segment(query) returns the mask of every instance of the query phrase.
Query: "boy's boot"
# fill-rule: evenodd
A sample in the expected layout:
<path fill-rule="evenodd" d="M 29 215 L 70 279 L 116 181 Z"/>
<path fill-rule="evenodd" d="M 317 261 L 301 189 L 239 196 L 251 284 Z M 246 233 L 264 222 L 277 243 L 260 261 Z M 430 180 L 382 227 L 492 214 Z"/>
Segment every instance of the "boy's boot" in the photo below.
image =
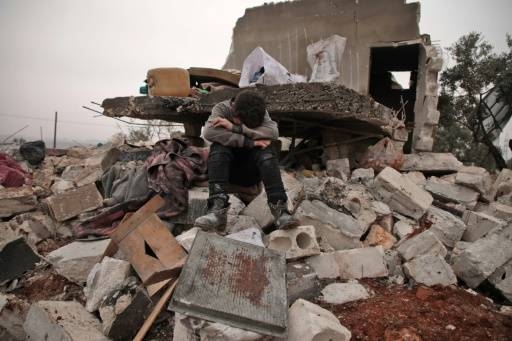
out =
<path fill-rule="evenodd" d="M 200 217 L 196 219 L 194 225 L 201 228 L 205 230 L 222 232 L 225 231 L 227 220 L 227 213 L 229 208 L 228 195 L 224 194 L 217 194 L 209 197 L 207 202 L 208 208 L 207 214 Z"/>
<path fill-rule="evenodd" d="M 277 229 L 289 229 L 298 226 L 300 222 L 294 218 L 292 216 L 288 210 L 286 202 L 280 200 L 276 203 L 268 203 L 269 207 L 274 218 L 274 222 Z"/>

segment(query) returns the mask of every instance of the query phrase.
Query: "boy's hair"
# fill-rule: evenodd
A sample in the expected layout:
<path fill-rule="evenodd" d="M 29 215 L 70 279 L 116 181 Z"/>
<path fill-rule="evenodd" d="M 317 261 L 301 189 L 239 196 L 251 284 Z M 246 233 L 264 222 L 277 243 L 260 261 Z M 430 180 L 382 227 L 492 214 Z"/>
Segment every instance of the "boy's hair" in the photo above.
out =
<path fill-rule="evenodd" d="M 235 97 L 234 102 L 234 109 L 235 115 L 239 117 L 242 123 L 246 125 L 249 128 L 255 128 L 261 125 L 263 121 L 266 110 L 266 105 L 265 100 L 262 96 L 255 92 L 250 90 L 246 90 L 241 92 Z"/>

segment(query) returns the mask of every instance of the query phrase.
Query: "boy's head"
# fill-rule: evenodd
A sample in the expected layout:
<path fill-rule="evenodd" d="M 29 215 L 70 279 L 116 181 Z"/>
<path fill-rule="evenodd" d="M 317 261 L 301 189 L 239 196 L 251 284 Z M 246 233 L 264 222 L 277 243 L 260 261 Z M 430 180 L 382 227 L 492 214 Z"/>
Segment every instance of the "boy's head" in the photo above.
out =
<path fill-rule="evenodd" d="M 255 128 L 261 125 L 263 121 L 266 110 L 266 106 L 264 98 L 255 92 L 253 91 L 247 90 L 241 92 L 235 97 L 233 105 L 235 116 L 239 118 L 241 122 L 249 128 Z"/>

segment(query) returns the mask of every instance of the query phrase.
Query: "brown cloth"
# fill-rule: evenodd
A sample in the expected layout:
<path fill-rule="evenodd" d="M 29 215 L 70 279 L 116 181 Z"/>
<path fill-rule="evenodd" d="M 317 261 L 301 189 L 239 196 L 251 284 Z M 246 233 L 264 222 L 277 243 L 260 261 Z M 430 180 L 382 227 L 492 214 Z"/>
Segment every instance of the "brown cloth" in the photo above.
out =
<path fill-rule="evenodd" d="M 203 148 L 191 146 L 186 139 L 173 138 L 159 141 L 155 144 L 152 155 L 146 161 L 149 187 L 162 196 L 166 200 L 165 210 L 159 212 L 159 216 L 164 218 L 178 215 L 187 209 L 188 205 L 188 190 L 194 182 L 199 182 L 207 180 L 207 170 L 208 148 Z"/>

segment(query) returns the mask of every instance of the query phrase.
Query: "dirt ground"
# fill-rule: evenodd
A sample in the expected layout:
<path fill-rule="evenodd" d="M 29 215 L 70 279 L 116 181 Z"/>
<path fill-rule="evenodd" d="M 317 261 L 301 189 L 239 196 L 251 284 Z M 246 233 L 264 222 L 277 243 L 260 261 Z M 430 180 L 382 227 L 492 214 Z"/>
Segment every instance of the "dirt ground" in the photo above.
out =
<path fill-rule="evenodd" d="M 374 291 L 375 295 L 366 300 L 339 305 L 319 304 L 332 312 L 339 318 L 340 322 L 352 332 L 352 340 L 383 340 L 390 341 L 465 340 L 512 340 L 512 316 L 507 316 L 498 312 L 495 305 L 481 295 L 474 295 L 460 288 L 448 287 L 438 287 L 430 288 L 422 286 L 417 286 L 410 289 L 402 286 L 394 285 L 388 287 L 385 283 L 374 280 L 364 280 L 360 281 Z"/>

